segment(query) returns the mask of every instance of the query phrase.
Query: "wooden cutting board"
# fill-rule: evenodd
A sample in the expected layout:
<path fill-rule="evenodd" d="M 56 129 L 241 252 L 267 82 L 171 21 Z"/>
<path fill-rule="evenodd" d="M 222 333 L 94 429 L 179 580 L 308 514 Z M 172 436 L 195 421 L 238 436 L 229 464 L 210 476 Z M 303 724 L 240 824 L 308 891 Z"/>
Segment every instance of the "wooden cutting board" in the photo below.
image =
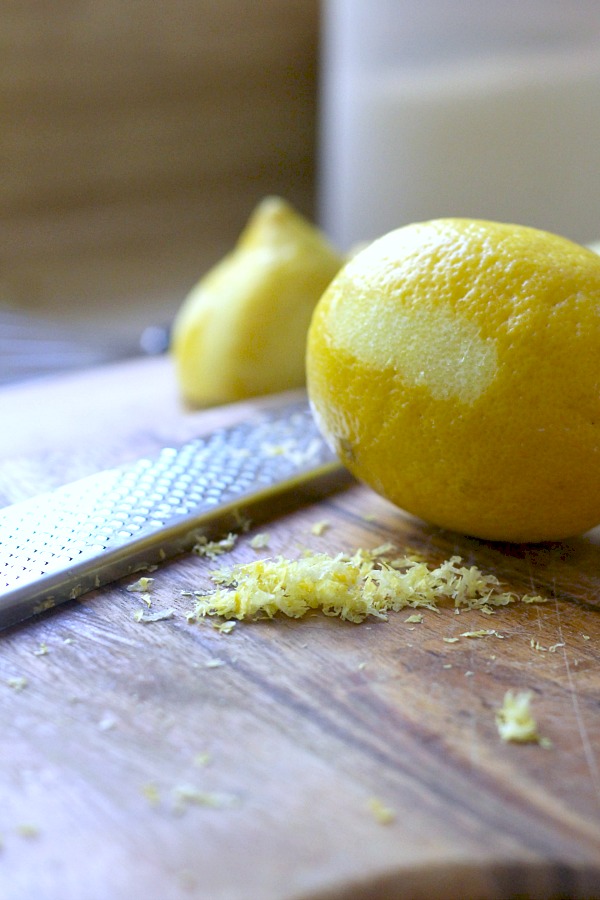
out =
<path fill-rule="evenodd" d="M 208 898 L 212 900 L 308 900 L 342 898 L 598 897 L 600 888 L 600 532 L 553 545 L 509 546 L 476 541 L 421 524 L 354 482 L 327 497 L 299 490 L 274 509 L 270 520 L 255 524 L 217 564 L 223 565 L 279 553 L 295 558 L 306 548 L 334 553 L 390 543 L 420 552 L 433 565 L 454 554 L 498 576 L 509 589 L 549 596 L 545 606 L 510 606 L 489 617 L 480 612 L 426 611 L 422 623 L 409 623 L 405 612 L 357 626 L 322 616 L 238 624 L 230 635 L 186 619 L 192 602 L 183 592 L 208 588 L 215 563 L 195 555 L 164 564 L 154 574 L 151 611 L 175 608 L 173 618 L 145 624 L 133 618 L 143 603 L 124 580 L 1 634 L 0 900 L 103 900 Z M 137 457 L 255 411 L 260 401 L 204 412 L 187 412 L 179 403 L 169 359 L 142 360 L 1 390 L 0 502 L 6 504 L 102 468 Z M 508 689 L 532 691 L 532 711 L 551 746 L 502 742 L 494 718 Z M 258 531 L 269 534 L 269 551 L 256 551 L 249 542 Z M 497 634 L 472 639 L 462 633 L 492 628 Z M 311 528 L 324 519 L 331 526 L 319 536 Z"/>

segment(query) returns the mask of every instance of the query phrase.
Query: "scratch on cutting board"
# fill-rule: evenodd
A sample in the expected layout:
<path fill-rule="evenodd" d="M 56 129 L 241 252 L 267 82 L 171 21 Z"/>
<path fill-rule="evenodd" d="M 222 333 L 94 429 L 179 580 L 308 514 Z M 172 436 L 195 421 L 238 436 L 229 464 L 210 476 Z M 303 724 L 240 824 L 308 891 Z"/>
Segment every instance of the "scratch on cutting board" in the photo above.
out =
<path fill-rule="evenodd" d="M 557 629 L 560 642 L 563 646 L 562 651 L 571 699 L 584 754 L 594 788 L 600 800 L 600 769 L 584 722 L 570 665 L 563 635 L 560 610 L 556 599 L 555 606 L 557 621 Z"/>

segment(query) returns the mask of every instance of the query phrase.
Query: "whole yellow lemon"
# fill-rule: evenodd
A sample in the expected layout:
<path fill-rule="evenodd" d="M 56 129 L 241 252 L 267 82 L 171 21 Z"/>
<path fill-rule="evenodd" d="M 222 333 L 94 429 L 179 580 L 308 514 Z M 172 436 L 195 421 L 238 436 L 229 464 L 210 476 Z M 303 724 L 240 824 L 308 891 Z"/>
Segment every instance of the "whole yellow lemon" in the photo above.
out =
<path fill-rule="evenodd" d="M 562 539 L 600 524 L 600 257 L 590 250 L 548 232 L 510 224 L 455 218 L 412 224 L 389 233 L 362 250 L 341 269 L 317 304 L 309 331 L 307 350 L 307 385 L 313 410 L 322 432 L 351 472 L 399 507 L 433 524 L 486 539 L 524 542 Z"/>

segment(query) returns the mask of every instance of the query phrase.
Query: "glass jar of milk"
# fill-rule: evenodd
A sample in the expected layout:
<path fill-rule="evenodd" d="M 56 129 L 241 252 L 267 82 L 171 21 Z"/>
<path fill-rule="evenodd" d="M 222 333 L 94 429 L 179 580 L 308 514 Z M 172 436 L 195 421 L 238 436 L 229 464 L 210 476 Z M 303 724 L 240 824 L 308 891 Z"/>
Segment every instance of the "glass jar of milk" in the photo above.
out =
<path fill-rule="evenodd" d="M 323 0 L 319 184 L 320 224 L 343 251 L 406 223 L 447 216 L 465 216 L 532 225 L 584 242 L 600 240 L 600 0 Z"/>

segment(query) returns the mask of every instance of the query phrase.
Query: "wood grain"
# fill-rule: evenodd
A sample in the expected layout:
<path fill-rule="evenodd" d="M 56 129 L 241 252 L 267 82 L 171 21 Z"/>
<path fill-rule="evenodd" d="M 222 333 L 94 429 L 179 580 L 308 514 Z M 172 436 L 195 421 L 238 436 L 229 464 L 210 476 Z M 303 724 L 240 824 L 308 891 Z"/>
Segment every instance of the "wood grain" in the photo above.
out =
<path fill-rule="evenodd" d="M 421 552 L 432 565 L 457 552 L 518 592 L 538 591 L 551 599 L 543 606 L 511 606 L 488 618 L 480 612 L 426 611 L 422 624 L 408 624 L 406 613 L 356 626 L 316 614 L 304 620 L 239 623 L 230 635 L 186 619 L 192 600 L 182 592 L 207 589 L 214 563 L 194 555 L 163 565 L 155 573 L 151 610 L 174 608 L 174 618 L 150 624 L 137 623 L 132 616 L 142 601 L 121 582 L 2 634 L 0 728 L 2 734 L 0 896 L 4 900 L 33 896 L 47 900 L 238 898 L 313 900 L 317 898 L 594 897 L 600 887 L 600 535 L 596 532 L 557 545 L 511 546 L 477 541 L 434 528 L 410 518 L 362 486 L 353 485 L 316 503 L 300 491 L 268 522 L 252 528 L 218 564 L 256 559 L 250 540 L 258 528 L 270 534 L 269 552 L 296 557 L 305 547 L 334 553 L 389 542 Z M 4 503 L 76 476 L 89 468 L 127 458 L 254 409 L 261 402 L 191 414 L 179 405 L 168 360 L 150 360 L 4 389 L 1 394 L 0 492 Z M 551 747 L 503 743 L 495 726 L 495 713 L 507 689 L 533 691 L 533 711 Z M 395 812 L 393 821 L 382 825 L 369 808 L 373 797 Z M 464 631 L 493 627 L 501 637 L 463 638 Z M 326 518 L 332 525 L 321 537 L 311 533 L 312 524 Z M 203 792 L 217 805 L 202 805 Z"/>

